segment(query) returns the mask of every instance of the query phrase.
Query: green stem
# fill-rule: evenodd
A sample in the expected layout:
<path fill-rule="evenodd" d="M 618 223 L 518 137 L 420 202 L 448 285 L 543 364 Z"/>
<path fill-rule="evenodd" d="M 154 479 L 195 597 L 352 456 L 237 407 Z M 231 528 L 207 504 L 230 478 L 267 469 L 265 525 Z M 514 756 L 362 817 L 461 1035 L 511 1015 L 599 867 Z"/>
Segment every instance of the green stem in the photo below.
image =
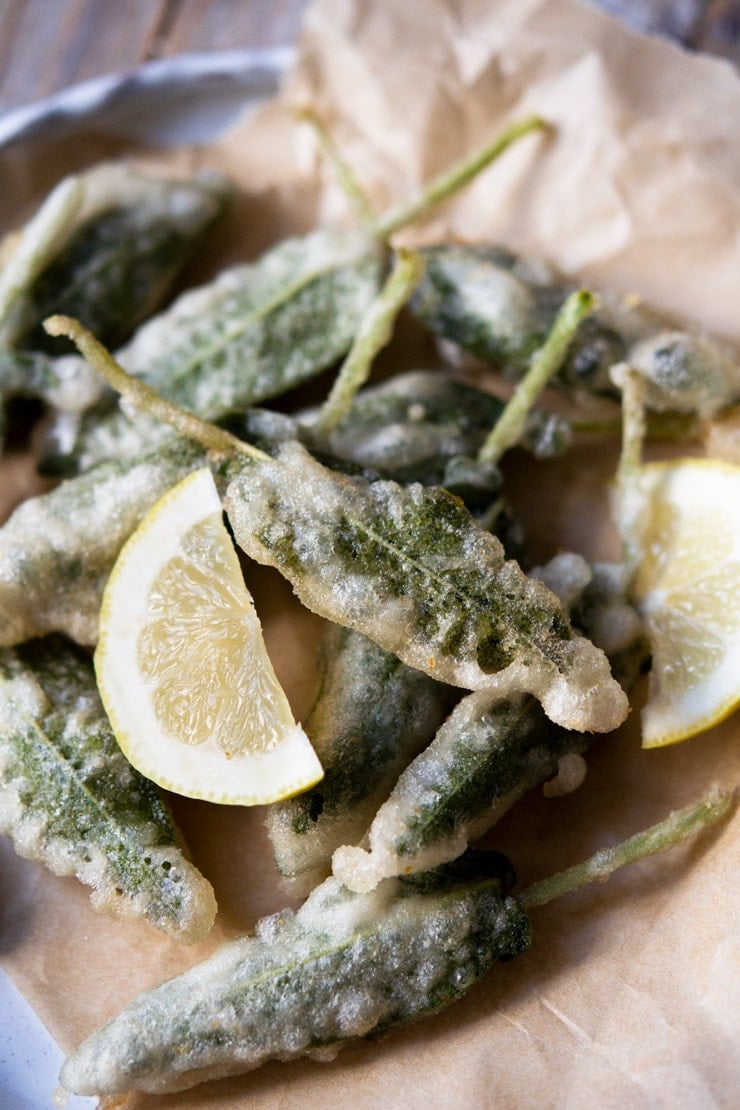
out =
<path fill-rule="evenodd" d="M 182 435 L 196 440 L 208 449 L 220 454 L 232 455 L 237 453 L 264 460 L 270 457 L 222 429 L 197 417 L 162 397 L 147 384 L 126 372 L 103 345 L 76 319 L 62 315 L 56 315 L 44 320 L 45 331 L 52 336 L 64 336 L 72 340 L 86 360 L 123 399 L 137 409 L 171 426 Z"/>
<path fill-rule="evenodd" d="M 669 817 L 612 848 L 601 850 L 589 859 L 564 871 L 534 883 L 519 896 L 518 900 L 525 909 L 541 905 L 594 881 L 602 881 L 623 866 L 663 852 L 697 835 L 726 815 L 733 801 L 733 794 L 713 787 L 697 802 L 683 809 L 673 812 Z"/>
<path fill-rule="evenodd" d="M 619 384 L 622 391 L 622 443 L 616 478 L 615 518 L 622 545 L 622 556 L 630 582 L 634 576 L 641 558 L 640 541 L 640 519 L 643 509 L 643 500 L 639 495 L 639 477 L 646 431 L 646 413 L 645 404 L 646 382 L 642 375 L 625 365 L 619 367 Z"/>
<path fill-rule="evenodd" d="M 643 448 L 646 434 L 645 398 L 646 382 L 643 376 L 626 366 L 621 377 L 622 401 L 622 444 L 617 476 L 618 485 L 628 485 L 639 471 L 642 461 Z"/>
<path fill-rule="evenodd" d="M 378 232 L 385 239 L 425 214 L 433 207 L 451 197 L 520 138 L 532 132 L 547 130 L 552 126 L 539 116 L 530 115 L 511 124 L 493 141 L 470 158 L 464 159 L 426 185 L 415 196 L 389 212 L 378 221 Z"/>
<path fill-rule="evenodd" d="M 561 366 L 581 321 L 595 309 L 595 300 L 588 291 L 582 290 L 570 295 L 560 309 L 545 343 L 534 355 L 529 369 L 510 399 L 481 449 L 478 458 L 480 462 L 496 463 L 507 450 L 519 442 L 530 410 L 541 392 Z"/>
<path fill-rule="evenodd" d="M 305 108 L 297 111 L 297 117 L 311 127 L 324 154 L 332 165 L 339 185 L 360 222 L 374 234 L 379 234 L 376 215 L 355 173 L 342 157 L 323 124 L 311 109 Z"/>
<path fill-rule="evenodd" d="M 347 413 L 358 390 L 367 381 L 376 355 L 391 339 L 396 318 L 400 310 L 406 303 L 421 279 L 424 271 L 423 261 L 418 253 L 401 249 L 396 256 L 395 264 L 382 290 L 369 307 L 360 324 L 356 337 L 317 419 L 315 430 L 319 436 L 327 436 Z"/>
<path fill-rule="evenodd" d="M 697 419 L 693 414 L 671 413 L 646 413 L 646 440 L 673 442 L 698 439 L 700 430 Z M 621 416 L 611 420 L 585 419 L 573 419 L 569 421 L 570 428 L 576 434 L 595 434 L 616 437 L 622 434 L 624 425 Z"/>

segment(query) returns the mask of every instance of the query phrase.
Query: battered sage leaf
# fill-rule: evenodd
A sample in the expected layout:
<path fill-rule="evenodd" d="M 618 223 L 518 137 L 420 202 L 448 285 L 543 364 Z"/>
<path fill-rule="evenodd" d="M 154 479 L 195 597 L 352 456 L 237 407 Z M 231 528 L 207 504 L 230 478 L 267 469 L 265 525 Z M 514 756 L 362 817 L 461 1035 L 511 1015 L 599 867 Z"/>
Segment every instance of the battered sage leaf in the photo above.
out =
<path fill-rule="evenodd" d="M 316 454 L 320 447 L 334 455 L 402 483 L 418 481 L 426 485 L 440 484 L 451 489 L 450 478 L 460 472 L 461 460 L 474 460 L 504 409 L 504 403 L 489 391 L 459 380 L 443 370 L 417 369 L 398 374 L 357 394 L 347 415 L 321 443 L 314 434 L 316 409 L 296 414 L 298 437 Z M 568 445 L 569 429 L 565 421 L 533 406 L 519 444 L 540 458 L 562 453 Z M 492 470 L 488 491 L 493 492 L 494 479 Z M 496 489 L 500 486 L 500 473 L 495 480 Z M 479 478 L 486 470 L 478 466 Z"/>
<path fill-rule="evenodd" d="M 352 890 L 369 891 L 388 876 L 420 871 L 458 857 L 468 844 L 492 825 L 525 791 L 555 774 L 559 759 L 567 753 L 580 753 L 590 744 L 588 734 L 568 732 L 551 724 L 534 697 L 521 694 L 498 700 L 481 690 L 463 698 L 430 744 L 407 768 L 372 822 L 367 835 L 367 847 L 346 845 L 335 851 L 332 868 L 337 879 Z"/>
<path fill-rule="evenodd" d="M 0 348 L 0 449 L 4 440 L 7 420 L 6 409 L 8 401 L 18 397 L 36 400 L 58 413 L 76 414 L 95 404 L 101 395 L 101 383 L 99 378 L 83 360 L 74 355 L 55 358 L 38 351 L 7 350 Z"/>
<path fill-rule="evenodd" d="M 130 767 L 116 742 L 99 699 L 91 660 L 58 637 L 0 651 L 0 832 L 10 836 L 19 854 L 44 864 L 58 875 L 75 875 L 92 889 L 91 902 L 95 909 L 122 920 L 142 917 L 174 938 L 188 943 L 204 938 L 213 922 L 217 906 L 210 885 L 181 852 L 177 830 L 157 788 Z"/>
<path fill-rule="evenodd" d="M 421 251 L 426 267 L 425 274 L 409 307 L 434 332 L 477 357 L 496 363 L 514 376 L 521 376 L 528 368 L 532 356 L 544 341 L 560 307 L 573 289 L 543 261 L 524 259 L 500 246 L 479 244 L 463 245 L 443 244 Z M 559 374 L 559 380 L 577 388 L 613 391 L 608 372 L 611 366 L 626 356 L 628 338 L 645 334 L 648 324 L 644 310 L 616 302 L 604 304 L 583 323 Z"/>
<path fill-rule="evenodd" d="M 0 646 L 9 646 L 53 631 L 64 632 L 79 643 L 94 644 L 97 639 L 98 617 L 104 585 L 122 546 L 151 506 L 181 478 L 204 463 L 205 452 L 190 440 L 173 439 L 169 444 L 135 461 L 110 461 L 47 492 L 22 502 L 0 529 Z"/>
<path fill-rule="evenodd" d="M 141 327 L 129 344 L 117 353 L 118 363 L 170 401 L 209 421 L 284 393 L 334 364 L 350 348 L 359 322 L 380 288 L 384 267 L 384 249 L 367 232 L 318 231 L 303 238 L 289 239 L 272 248 L 258 262 L 229 269 L 208 285 L 182 295 L 168 310 Z M 47 445 L 42 467 L 47 473 L 66 473 L 83 470 L 106 458 L 131 458 L 171 436 L 171 430 L 142 413 L 132 417 L 109 396 L 87 415 L 73 434 L 66 420 Z"/>
<path fill-rule="evenodd" d="M 0 270 L 0 440 L 7 402 L 17 396 L 38 400 L 59 416 L 61 427 L 98 402 L 105 390 L 101 381 L 78 356 L 62 354 L 64 348 L 44 332 L 42 322 L 53 311 L 68 312 L 81 320 L 109 345 L 124 343 L 138 323 L 158 307 L 201 239 L 223 209 L 231 188 L 215 173 L 180 181 L 147 176 L 123 164 L 104 164 L 62 181 L 26 227 L 5 239 L 5 263 Z"/>
<path fill-rule="evenodd" d="M 209 172 L 184 181 L 146 175 L 125 163 L 106 163 L 62 181 L 26 226 L 12 238 L 5 264 L 0 272 L 0 346 L 59 353 L 59 344 L 53 345 L 41 326 L 44 318 L 57 311 L 80 318 L 106 344 L 116 346 L 124 341 L 138 324 L 159 305 L 201 237 L 219 215 L 231 191 L 224 177 Z"/>
<path fill-rule="evenodd" d="M 575 788 L 585 770 L 580 756 L 592 742 L 590 734 L 561 728 L 547 718 L 536 698 L 519 693 L 503 698 L 482 690 L 463 697 L 427 747 L 408 765 L 374 819 L 363 846 L 348 844 L 335 851 L 332 870 L 338 879 L 353 890 L 368 891 L 385 877 L 421 871 L 456 858 L 528 790 L 557 776 L 549 790 L 560 793 Z M 649 654 L 640 619 L 625 598 L 626 578 L 615 568 L 600 566 L 592 569 L 577 555 L 561 555 L 540 573 L 560 594 L 586 633 L 607 650 L 626 686 L 631 685 Z"/>
<path fill-rule="evenodd" d="M 433 737 L 453 702 L 453 690 L 404 664 L 359 633 L 329 625 L 322 641 L 321 678 L 317 697 L 304 726 L 325 772 L 321 784 L 296 797 L 267 808 L 266 825 L 280 874 L 291 877 L 328 868 L 335 848 L 360 838 L 406 765 Z"/>
<path fill-rule="evenodd" d="M 602 850 L 582 863 L 533 884 L 515 898 L 509 896 L 514 876 L 505 858 L 495 853 L 467 853 L 454 864 L 404 879 L 388 879 L 370 894 L 353 894 L 330 878 L 315 890 L 297 913 L 285 911 L 258 923 L 255 937 L 230 942 L 199 966 L 139 996 L 126 1009 L 93 1034 L 66 1061 L 59 1078 L 67 1092 L 115 1096 L 133 1090 L 160 1093 L 247 1071 L 270 1059 L 289 1059 L 305 1054 L 328 1061 L 346 1039 L 378 1033 L 436 1011 L 456 1000 L 498 960 L 520 955 L 530 945 L 530 926 L 524 911 L 604 878 L 622 866 L 667 850 L 697 836 L 731 812 L 733 797 L 714 788 L 697 802 L 614 847 Z"/>
<path fill-rule="evenodd" d="M 462 457 L 474 458 L 503 410 L 503 403 L 488 392 L 458 381 L 441 371 L 416 370 L 396 375 L 377 385 L 366 388 L 357 394 L 347 414 L 318 444 L 328 453 L 400 483 L 419 482 L 425 485 L 445 484 L 447 466 Z M 317 447 L 314 429 L 318 416 L 317 410 L 310 410 L 296 417 L 299 433 L 308 447 Z"/>
<path fill-rule="evenodd" d="M 652 410 L 695 413 L 702 419 L 711 418 L 721 409 L 740 399 L 740 365 L 735 357 L 715 342 L 679 331 L 664 329 L 630 346 L 625 359 L 626 364 L 646 380 L 645 405 Z"/>
<path fill-rule="evenodd" d="M 230 432 L 272 453 L 279 442 L 297 438 L 325 466 L 352 475 L 375 475 L 406 484 L 415 480 L 427 485 L 443 485 L 463 500 L 471 512 L 502 540 L 508 553 L 515 557 L 521 552 L 522 532 L 502 494 L 502 477 L 498 466 L 480 465 L 474 457 L 501 411 L 502 403 L 485 391 L 456 381 L 442 372 L 418 370 L 399 375 L 358 392 L 347 415 L 328 437 L 315 435 L 316 408 L 301 411 L 291 417 L 255 407 L 242 414 L 233 414 L 222 423 Z M 539 445 L 543 437 L 549 437 L 545 421 L 533 420 L 526 446 Z"/>
<path fill-rule="evenodd" d="M 506 561 L 501 542 L 478 525 L 459 500 L 441 488 L 405 487 L 383 480 L 363 482 L 329 472 L 296 443 L 280 447 L 274 459 L 248 460 L 227 488 L 224 505 L 237 542 L 255 560 L 274 566 L 289 579 L 301 600 L 316 613 L 362 632 L 406 663 L 448 683 L 470 689 L 486 688 L 503 693 L 529 691 L 541 700 L 548 716 L 567 727 L 604 732 L 616 727 L 627 716 L 627 698 L 611 676 L 605 655 L 582 637 L 575 635 L 557 598 L 541 584 L 527 577 L 514 561 Z"/>
<path fill-rule="evenodd" d="M 508 893 L 514 876 L 503 857 L 495 856 L 485 867 L 462 864 L 456 869 L 420 877 L 414 882 L 390 880 L 371 895 L 354 895 L 330 878 L 317 888 L 295 914 L 287 910 L 258 922 L 255 936 L 229 942 L 203 963 L 136 998 L 125 1010 L 88 1038 L 66 1062 L 60 1076 L 64 1089 L 79 1094 L 115 1094 L 135 1090 L 159 1093 L 191 1086 L 207 1079 L 243 1073 L 271 1059 L 285 1060 L 312 1053 L 324 1060 L 345 1041 L 381 1032 L 437 1011 L 459 998 L 497 961 L 523 952 L 531 942 L 528 919 Z"/>
<path fill-rule="evenodd" d="M 497 365 L 516 378 L 525 373 L 531 357 L 544 341 L 559 308 L 573 288 L 545 261 L 522 258 L 503 247 L 483 244 L 443 244 L 421 250 L 426 273 L 410 303 L 411 310 L 434 332 L 455 347 Z M 566 389 L 618 396 L 611 373 L 613 365 L 627 362 L 651 383 L 645 401 L 655 411 L 691 412 L 705 418 L 740 399 L 740 369 L 734 356 L 717 343 L 673 328 L 666 319 L 634 298 L 601 293 L 595 313 L 583 322 L 555 382 Z"/>

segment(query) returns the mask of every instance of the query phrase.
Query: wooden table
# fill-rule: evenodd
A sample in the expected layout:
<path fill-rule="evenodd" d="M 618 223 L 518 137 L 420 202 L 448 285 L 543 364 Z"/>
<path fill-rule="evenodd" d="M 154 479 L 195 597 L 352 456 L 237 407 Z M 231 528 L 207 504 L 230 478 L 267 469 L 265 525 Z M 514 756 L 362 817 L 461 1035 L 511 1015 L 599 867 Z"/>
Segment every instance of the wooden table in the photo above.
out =
<path fill-rule="evenodd" d="M 46 97 L 70 85 L 106 73 L 130 70 L 143 62 L 187 52 L 204 52 L 245 47 L 269 47 L 294 42 L 309 0 L 0 0 L 0 113 Z M 690 47 L 740 60 L 740 0 L 685 0 L 679 5 L 670 0 L 592 0 L 641 30 L 666 34 Z"/>

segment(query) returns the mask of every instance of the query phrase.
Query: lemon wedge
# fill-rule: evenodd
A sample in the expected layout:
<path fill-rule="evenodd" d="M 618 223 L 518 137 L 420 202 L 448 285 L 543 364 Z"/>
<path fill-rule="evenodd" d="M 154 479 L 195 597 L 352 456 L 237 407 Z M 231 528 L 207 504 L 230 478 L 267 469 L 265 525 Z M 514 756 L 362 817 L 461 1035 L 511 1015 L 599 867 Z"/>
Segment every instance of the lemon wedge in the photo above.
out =
<path fill-rule="evenodd" d="M 643 501 L 641 515 L 640 562 L 634 586 L 636 601 L 646 624 L 653 655 L 647 703 L 642 713 L 642 744 L 647 748 L 668 745 L 703 732 L 728 716 L 740 702 L 740 468 L 716 459 L 695 458 L 641 466 L 638 478 L 638 497 Z"/>
<path fill-rule="evenodd" d="M 144 775 L 175 793 L 225 804 L 257 805 L 287 798 L 317 783 L 324 773 L 304 731 L 297 725 L 266 651 L 261 628 L 232 543 L 223 522 L 220 500 L 210 470 L 203 468 L 189 475 L 156 503 L 120 552 L 104 593 L 95 666 L 101 696 L 119 744 L 130 762 Z"/>

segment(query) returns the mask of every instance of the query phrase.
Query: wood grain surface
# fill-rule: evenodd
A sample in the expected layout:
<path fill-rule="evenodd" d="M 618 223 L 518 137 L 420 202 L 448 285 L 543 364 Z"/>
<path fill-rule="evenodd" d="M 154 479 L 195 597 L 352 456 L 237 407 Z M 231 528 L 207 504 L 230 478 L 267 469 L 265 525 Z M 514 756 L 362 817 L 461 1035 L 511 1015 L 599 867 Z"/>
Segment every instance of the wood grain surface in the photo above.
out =
<path fill-rule="evenodd" d="M 86 79 L 112 72 L 125 72 L 146 61 L 187 52 L 205 52 L 247 47 L 260 48 L 294 42 L 309 0 L 0 0 L 0 113 L 25 105 Z M 740 0 L 592 0 L 638 29 L 668 36 L 692 49 L 703 50 L 740 62 Z"/>
<path fill-rule="evenodd" d="M 0 113 L 39 99 L 81 81 L 110 72 L 125 72 L 147 61 L 188 52 L 206 52 L 247 47 L 263 48 L 295 41 L 308 0 L 0 0 Z"/>

